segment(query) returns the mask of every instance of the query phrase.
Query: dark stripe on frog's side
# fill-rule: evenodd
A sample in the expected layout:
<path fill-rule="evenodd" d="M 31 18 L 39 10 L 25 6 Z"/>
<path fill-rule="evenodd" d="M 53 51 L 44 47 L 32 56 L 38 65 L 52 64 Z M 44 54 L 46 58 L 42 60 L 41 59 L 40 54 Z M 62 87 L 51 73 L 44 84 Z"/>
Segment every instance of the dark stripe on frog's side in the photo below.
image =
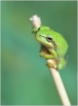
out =
<path fill-rule="evenodd" d="M 54 50 L 56 50 L 57 49 L 57 45 L 56 45 L 55 41 L 52 40 L 52 44 L 54 45 Z"/>

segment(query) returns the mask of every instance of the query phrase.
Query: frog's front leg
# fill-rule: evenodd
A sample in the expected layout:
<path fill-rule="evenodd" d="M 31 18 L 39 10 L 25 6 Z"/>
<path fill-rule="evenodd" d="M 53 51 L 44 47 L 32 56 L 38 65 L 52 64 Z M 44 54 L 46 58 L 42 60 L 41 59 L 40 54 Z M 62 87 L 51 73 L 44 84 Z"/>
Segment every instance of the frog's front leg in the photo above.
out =
<path fill-rule="evenodd" d="M 54 51 L 56 50 L 52 50 L 48 49 L 48 50 L 42 46 L 40 52 L 40 56 L 41 56 L 46 59 L 55 59 L 57 56 L 56 52 Z"/>
<path fill-rule="evenodd" d="M 49 54 L 48 51 L 45 49 L 47 48 L 41 47 L 40 54 L 40 56 L 46 59 L 52 59 L 54 61 L 50 62 L 49 62 L 46 64 L 48 67 L 57 68 L 57 66 L 55 60 L 57 56 L 56 52 L 53 50 L 49 50 Z"/>
<path fill-rule="evenodd" d="M 48 62 L 47 65 L 49 67 L 53 68 L 57 68 L 57 65 L 55 61 L 57 57 L 57 52 L 53 49 L 48 49 L 50 53 L 51 57 L 46 59 L 52 59 L 52 62 Z M 48 57 L 47 55 L 46 57 Z"/>
<path fill-rule="evenodd" d="M 46 54 L 43 50 L 41 53 L 40 51 L 40 56 L 46 59 L 52 59 L 56 57 L 50 54 Z"/>

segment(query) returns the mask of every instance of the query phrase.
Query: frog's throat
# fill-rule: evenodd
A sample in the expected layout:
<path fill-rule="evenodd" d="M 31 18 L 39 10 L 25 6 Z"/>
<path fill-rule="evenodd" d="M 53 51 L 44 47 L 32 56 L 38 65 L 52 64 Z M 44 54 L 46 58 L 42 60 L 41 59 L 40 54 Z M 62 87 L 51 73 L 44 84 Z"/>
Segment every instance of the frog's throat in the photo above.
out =
<path fill-rule="evenodd" d="M 45 48 L 45 46 L 41 44 L 41 48 L 43 49 L 46 54 L 51 54 L 47 48 L 46 46 Z"/>

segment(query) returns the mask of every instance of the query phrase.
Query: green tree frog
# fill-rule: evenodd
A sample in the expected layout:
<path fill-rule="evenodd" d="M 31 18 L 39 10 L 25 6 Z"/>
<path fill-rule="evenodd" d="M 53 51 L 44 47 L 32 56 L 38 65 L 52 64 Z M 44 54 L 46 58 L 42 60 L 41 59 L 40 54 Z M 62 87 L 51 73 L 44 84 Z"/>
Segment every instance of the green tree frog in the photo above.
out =
<path fill-rule="evenodd" d="M 55 31 L 50 29 L 50 28 L 46 26 L 42 26 L 39 28 L 34 28 L 33 31 L 35 33 L 35 37 L 37 41 L 41 44 L 40 55 L 42 57 L 46 59 L 51 59 L 55 62 L 53 64 L 51 63 L 47 64 L 48 66 L 54 68 L 58 70 L 60 70 L 64 68 L 66 64 L 66 61 L 64 57 L 68 49 L 68 45 L 65 39 L 60 33 L 56 32 Z"/>

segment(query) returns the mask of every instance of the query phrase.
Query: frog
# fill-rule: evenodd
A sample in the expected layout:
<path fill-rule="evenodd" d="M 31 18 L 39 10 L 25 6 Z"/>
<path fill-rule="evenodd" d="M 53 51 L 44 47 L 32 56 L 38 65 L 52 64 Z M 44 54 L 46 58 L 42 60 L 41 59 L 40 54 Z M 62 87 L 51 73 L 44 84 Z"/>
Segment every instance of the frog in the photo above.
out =
<path fill-rule="evenodd" d="M 41 45 L 40 52 L 39 51 L 40 56 L 46 59 L 52 59 L 53 63 L 49 62 L 51 63 L 47 63 L 47 66 L 51 68 L 54 68 L 58 70 L 62 70 L 66 65 L 66 61 L 65 56 L 67 52 L 68 48 L 68 44 L 66 40 L 63 35 L 58 32 L 57 32 L 52 29 L 49 28 L 51 27 L 45 26 L 41 26 L 38 28 L 33 28 L 33 31 L 31 32 L 35 33 L 35 37 L 36 39 L 40 44 Z"/>

